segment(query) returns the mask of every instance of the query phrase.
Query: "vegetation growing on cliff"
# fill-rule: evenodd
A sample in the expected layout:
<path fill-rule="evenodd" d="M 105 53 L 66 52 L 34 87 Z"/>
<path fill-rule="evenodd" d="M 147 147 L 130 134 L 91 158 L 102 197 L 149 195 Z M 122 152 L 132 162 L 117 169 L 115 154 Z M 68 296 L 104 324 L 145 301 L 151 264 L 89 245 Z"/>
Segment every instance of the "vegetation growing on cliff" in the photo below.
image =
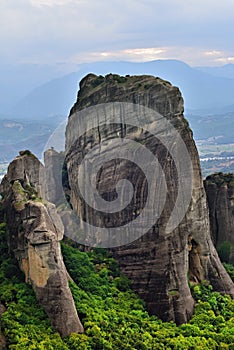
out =
<path fill-rule="evenodd" d="M 229 263 L 229 259 L 231 251 L 231 243 L 229 241 L 225 241 L 221 243 L 217 249 L 217 251 L 221 261 L 224 263 Z"/>
<path fill-rule="evenodd" d="M 212 184 L 211 183 L 215 184 L 219 187 L 225 184 L 229 187 L 234 187 L 234 174 L 232 173 L 227 173 L 220 172 L 207 176 L 206 180 L 208 184 Z"/>
<path fill-rule="evenodd" d="M 234 266 L 232 264 L 224 263 L 223 264 L 226 270 L 230 276 L 233 281 L 234 281 Z"/>
<path fill-rule="evenodd" d="M 81 252 L 76 248 L 70 246 L 67 242 L 62 244 L 62 249 L 66 265 L 74 281 L 71 285 L 73 296 L 80 316 L 85 328 L 85 334 L 73 334 L 69 337 L 62 339 L 58 333 L 54 333 L 44 312 L 38 305 L 31 287 L 23 282 L 23 277 L 13 256 L 8 251 L 6 236 L 6 227 L 3 222 L 0 226 L 0 261 L 1 265 L 0 272 L 0 301 L 7 307 L 7 311 L 2 315 L 1 326 L 6 338 L 8 349 L 23 350 L 29 349 L 48 350 L 102 350 L 121 349 L 125 350 L 180 349 L 234 349 L 234 301 L 228 296 L 222 296 L 218 293 L 212 291 L 212 287 L 207 284 L 193 287 L 193 293 L 197 303 L 194 315 L 189 323 L 178 327 L 173 322 L 165 323 L 149 315 L 145 310 L 143 302 L 131 291 L 128 280 L 120 275 L 116 261 L 104 250 L 97 250 L 87 253 Z M 233 269 L 229 266 L 229 270 L 233 273 Z"/>

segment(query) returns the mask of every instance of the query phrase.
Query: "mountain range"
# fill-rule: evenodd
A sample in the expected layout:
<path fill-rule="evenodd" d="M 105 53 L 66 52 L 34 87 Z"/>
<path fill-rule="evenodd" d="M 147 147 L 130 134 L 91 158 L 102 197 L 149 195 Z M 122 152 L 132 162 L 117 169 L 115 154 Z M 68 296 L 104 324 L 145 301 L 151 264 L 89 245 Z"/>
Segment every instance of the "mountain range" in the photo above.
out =
<path fill-rule="evenodd" d="M 56 71 L 54 67 L 45 67 L 44 74 L 42 67 L 33 66 L 24 66 L 24 79 L 22 70 L 13 76 L 15 72 L 8 69 L 8 80 L 4 74 L 0 79 L 2 87 L 0 102 L 0 113 L 12 116 L 17 119 L 32 119 L 42 120 L 57 114 L 68 115 L 69 111 L 75 100 L 78 87 L 78 82 L 87 74 L 91 72 L 101 76 L 109 73 L 137 75 L 144 74 L 153 75 L 169 81 L 174 85 L 179 87 L 183 95 L 185 102 L 185 111 L 188 113 L 194 113 L 206 115 L 210 113 L 217 114 L 230 112 L 234 111 L 234 100 L 233 96 L 234 86 L 234 65 L 231 64 L 220 67 L 192 67 L 182 61 L 174 60 L 156 60 L 154 61 L 139 63 L 121 61 L 115 62 L 101 62 L 82 64 L 77 67 L 76 71 L 61 76 L 61 72 L 56 74 L 59 77 L 54 78 Z"/>
<path fill-rule="evenodd" d="M 148 62 L 138 63 L 121 61 L 117 62 L 99 62 L 83 64 L 75 67 L 75 71 L 67 74 L 63 66 L 37 65 L 0 66 L 0 161 L 8 161 L 17 155 L 19 149 L 30 149 L 40 157 L 48 138 L 56 127 L 67 118 L 77 96 L 79 81 L 90 72 L 99 75 L 104 75 L 111 72 L 122 75 L 154 75 L 169 81 L 180 88 L 184 99 L 185 115 L 189 122 L 196 140 L 208 140 L 208 145 L 212 137 L 212 143 L 233 144 L 234 114 L 234 63 L 219 67 L 192 67 L 185 63 L 177 60 L 157 60 Z M 219 150 L 219 154 L 226 151 L 226 147 Z M 233 154 L 232 149 L 228 148 Z"/>

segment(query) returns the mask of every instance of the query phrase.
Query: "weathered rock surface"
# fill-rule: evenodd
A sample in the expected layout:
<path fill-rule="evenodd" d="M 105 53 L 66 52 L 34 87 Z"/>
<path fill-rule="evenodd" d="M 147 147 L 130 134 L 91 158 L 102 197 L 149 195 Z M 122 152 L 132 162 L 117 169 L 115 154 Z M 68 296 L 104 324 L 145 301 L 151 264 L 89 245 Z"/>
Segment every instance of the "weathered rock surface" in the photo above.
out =
<path fill-rule="evenodd" d="M 0 303 L 0 349 L 5 349 L 6 345 L 6 340 L 4 334 L 2 334 L 1 329 L 1 317 L 2 315 L 6 310 L 5 306 Z"/>
<path fill-rule="evenodd" d="M 43 188 L 44 194 L 45 199 L 50 202 L 55 204 L 57 208 L 57 211 L 62 221 L 64 229 L 64 235 L 71 238 L 76 235 L 76 231 L 80 229 L 78 217 L 72 212 L 68 202 L 66 198 L 67 193 L 69 193 L 69 188 L 66 188 L 67 183 L 66 172 L 63 168 L 65 155 L 63 152 L 58 152 L 52 148 L 45 151 L 44 156 L 44 162 L 45 166 L 44 171 L 45 184 Z"/>
<path fill-rule="evenodd" d="M 62 336 L 66 336 L 73 332 L 82 332 L 83 328 L 78 317 L 74 302 L 68 284 L 68 275 L 63 260 L 60 248 L 60 242 L 63 237 L 63 225 L 54 204 L 44 201 L 40 198 L 40 194 L 44 191 L 41 181 L 43 171 L 43 167 L 39 160 L 28 152 L 23 153 L 10 163 L 7 173 L 0 186 L 0 192 L 3 197 L 3 204 L 9 232 L 9 244 L 14 253 L 25 276 L 25 280 L 32 285 L 39 303 L 43 306 L 50 320 L 52 325 Z"/>
<path fill-rule="evenodd" d="M 131 76 L 121 77 L 111 74 L 105 77 L 100 77 L 90 74 L 81 81 L 77 101 L 71 111 L 66 132 L 66 161 L 70 191 L 70 201 L 73 208 L 83 220 L 97 227 L 97 244 L 99 227 L 114 227 L 124 225 L 135 218 L 143 209 L 146 201 L 147 187 L 141 169 L 128 161 L 121 159 L 111 160 L 104 164 L 97 178 L 97 188 L 101 196 L 112 202 L 116 197 L 116 183 L 126 177 L 134 186 L 133 199 L 127 209 L 116 214 L 104 213 L 93 209 L 83 200 L 77 184 L 78 171 L 82 160 L 86 154 L 99 145 L 105 145 L 105 141 L 113 140 L 113 149 L 115 144 L 114 139 L 127 137 L 140 143 L 147 147 L 157 156 L 165 175 L 167 185 L 166 202 L 160 217 L 146 234 L 132 243 L 112 250 L 114 255 L 118 260 L 122 271 L 131 279 L 133 289 L 145 300 L 149 312 L 157 315 L 164 320 L 175 320 L 178 324 L 188 321 L 193 312 L 194 302 L 188 284 L 188 277 L 191 283 L 198 283 L 207 278 L 216 290 L 234 296 L 234 285 L 221 264 L 211 239 L 209 217 L 206 197 L 202 180 L 198 155 L 189 126 L 183 115 L 183 100 L 179 89 L 167 82 L 151 76 Z M 121 123 L 114 125 L 103 125 L 97 128 L 89 124 L 86 132 L 78 138 L 75 133 L 83 125 L 77 125 L 77 112 L 94 105 L 110 102 L 127 102 L 146 106 L 158 112 L 169 120 L 178 131 L 185 143 L 191 158 L 193 169 L 191 202 L 187 213 L 178 226 L 170 234 L 166 234 L 166 227 L 173 209 L 177 195 L 178 183 L 176 167 L 165 148 L 156 138 L 137 127 L 126 126 L 124 112 Z M 94 157 L 99 154 L 94 152 Z M 159 199 L 161 193 L 157 193 Z"/>
<path fill-rule="evenodd" d="M 44 154 L 45 174 L 45 192 L 44 197 L 45 195 L 46 200 L 55 204 L 58 206 L 63 198 L 61 198 L 61 194 L 63 193 L 62 180 L 62 168 L 64 160 L 64 156 L 62 153 L 58 153 L 55 149 L 51 148 L 47 150 L 46 150 Z"/>
<path fill-rule="evenodd" d="M 234 265 L 234 174 L 225 174 L 219 173 L 212 175 L 208 176 L 204 182 L 205 187 L 206 191 L 209 208 L 210 220 L 212 233 L 212 237 L 215 245 L 218 249 L 225 241 L 231 243 L 231 249 L 230 253 L 229 260 Z"/>

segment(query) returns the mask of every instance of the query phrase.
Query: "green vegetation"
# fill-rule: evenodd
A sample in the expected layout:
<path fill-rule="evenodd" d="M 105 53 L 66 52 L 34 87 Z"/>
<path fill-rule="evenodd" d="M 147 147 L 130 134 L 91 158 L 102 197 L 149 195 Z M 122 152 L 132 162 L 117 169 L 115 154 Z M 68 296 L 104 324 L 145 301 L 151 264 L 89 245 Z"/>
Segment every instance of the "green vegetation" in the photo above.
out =
<path fill-rule="evenodd" d="M 223 264 L 226 270 L 230 276 L 233 281 L 234 281 L 234 266 L 232 264 L 224 263 Z"/>
<path fill-rule="evenodd" d="M 231 251 L 231 243 L 229 241 L 225 241 L 218 247 L 217 251 L 221 261 L 224 263 L 229 263 L 229 259 Z"/>
<path fill-rule="evenodd" d="M 127 77 L 121 76 L 117 74 L 109 74 L 107 75 L 106 75 L 105 79 L 108 80 L 112 80 L 117 82 L 118 83 L 122 84 L 126 82 L 127 81 Z"/>
<path fill-rule="evenodd" d="M 7 311 L 2 315 L 1 326 L 6 337 L 8 349 L 21 350 L 37 349 L 42 350 L 115 350 L 190 349 L 210 350 L 215 349 L 234 349 L 234 301 L 228 296 L 222 296 L 218 293 L 212 291 L 212 287 L 207 283 L 193 287 L 192 292 L 197 303 L 194 315 L 189 323 L 178 327 L 173 322 L 165 323 L 149 315 L 145 310 L 143 302 L 131 291 L 128 279 L 120 274 L 117 263 L 105 250 L 95 249 L 90 252 L 81 252 L 68 241 L 62 243 L 62 249 L 65 263 L 74 282 L 70 284 L 77 309 L 85 329 L 85 334 L 73 334 L 69 337 L 62 339 L 59 334 L 53 331 L 44 312 L 38 305 L 31 287 L 23 282 L 23 277 L 12 254 L 8 251 L 6 226 L 3 222 L 0 226 L 0 299 L 1 303 L 7 307 Z M 225 265 L 234 276 L 234 268 L 229 265 Z"/>
<path fill-rule="evenodd" d="M 98 86 L 104 81 L 104 77 L 101 75 L 98 76 L 98 77 L 93 80 L 92 80 L 91 84 L 93 88 L 97 87 Z"/>
<path fill-rule="evenodd" d="M 31 151 L 27 149 L 28 150 L 25 150 L 19 151 L 19 155 L 22 156 L 26 155 L 30 157 L 36 158 L 36 157 Z"/>
<path fill-rule="evenodd" d="M 234 187 L 234 174 L 232 173 L 227 173 L 220 172 L 207 176 L 206 180 L 208 184 L 215 184 L 219 187 L 220 187 L 224 184 L 225 184 L 229 187 Z"/>
<path fill-rule="evenodd" d="M 21 201 L 18 200 L 15 205 L 19 208 L 23 206 L 28 200 L 38 201 L 43 202 L 41 197 L 38 197 L 38 193 L 35 188 L 35 186 L 31 184 L 27 184 L 23 187 L 20 182 L 19 180 L 16 180 L 13 185 L 13 188 L 15 192 L 21 195 Z"/>
<path fill-rule="evenodd" d="M 127 81 L 127 77 L 121 76 L 117 74 L 109 74 L 105 76 L 105 77 L 101 75 L 97 76 L 96 78 L 92 80 L 91 85 L 94 89 L 95 88 L 101 84 L 105 81 L 116 81 L 117 83 L 121 83 L 121 84 L 126 82 Z"/>
<path fill-rule="evenodd" d="M 7 235 L 5 223 L 0 223 L 0 267 L 0 301 L 8 310 L 2 315 L 1 324 L 1 328 L 6 337 L 8 349 L 36 349 L 40 350 L 49 349 L 66 349 L 65 345 L 59 334 L 55 333 L 54 332 L 42 308 L 39 307 L 32 289 L 31 286 L 24 283 L 24 276 L 19 269 L 18 265 L 11 252 L 9 252 L 6 242 Z"/>

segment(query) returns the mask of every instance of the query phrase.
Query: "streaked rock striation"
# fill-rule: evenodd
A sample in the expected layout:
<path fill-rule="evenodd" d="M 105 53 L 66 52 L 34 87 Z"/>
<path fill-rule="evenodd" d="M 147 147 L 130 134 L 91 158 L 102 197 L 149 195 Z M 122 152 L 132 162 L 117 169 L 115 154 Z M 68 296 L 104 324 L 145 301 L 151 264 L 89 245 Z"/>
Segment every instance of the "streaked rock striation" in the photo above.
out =
<path fill-rule="evenodd" d="M 52 325 L 62 336 L 66 336 L 74 332 L 78 333 L 83 332 L 83 327 L 79 319 L 68 283 L 69 277 L 64 264 L 60 248 L 60 241 L 62 240 L 64 228 L 61 220 L 57 212 L 54 204 L 47 202 L 42 199 L 44 184 L 43 174 L 44 170 L 42 165 L 36 157 L 28 151 L 23 152 L 10 163 L 7 174 L 4 177 L 0 186 L 0 192 L 3 197 L 3 203 L 9 234 L 9 244 L 15 255 L 19 263 L 20 268 L 24 272 L 26 282 L 32 284 L 34 291 L 39 302 L 44 308 L 50 320 Z"/>
<path fill-rule="evenodd" d="M 127 209 L 115 214 L 105 213 L 93 209 L 83 199 L 78 187 L 78 171 L 83 158 L 91 151 L 113 139 L 113 149 L 117 138 L 128 138 L 142 144 L 156 155 L 165 175 L 167 188 L 165 205 L 159 219 L 155 223 L 142 237 L 127 245 L 111 250 L 119 262 L 122 272 L 131 279 L 133 288 L 145 301 L 149 312 L 158 316 L 165 321 L 173 320 L 180 324 L 189 320 L 193 312 L 194 303 L 190 290 L 188 280 L 192 283 L 197 283 L 208 279 L 216 290 L 234 296 L 234 285 L 221 264 L 211 238 L 209 218 L 207 202 L 202 180 L 198 154 L 189 126 L 183 115 L 183 100 L 179 89 L 167 82 L 152 76 L 130 76 L 122 77 L 110 74 L 104 77 L 89 74 L 80 83 L 80 88 L 77 101 L 71 111 L 66 132 L 66 162 L 70 193 L 70 202 L 73 208 L 83 220 L 97 227 L 97 245 L 99 227 L 114 227 L 124 225 L 135 218 L 143 209 L 146 202 L 147 186 L 141 169 L 125 159 L 113 159 L 103 165 L 97 177 L 97 188 L 101 197 L 111 202 L 116 199 L 116 183 L 125 178 L 133 184 L 133 199 Z M 90 122 L 88 129 L 82 136 L 76 138 L 75 133 L 83 125 L 78 125 L 77 118 L 77 112 L 98 104 L 111 102 L 125 102 L 148 107 L 159 113 L 168 120 L 179 133 L 183 140 L 190 155 L 193 169 L 191 202 L 185 216 L 178 226 L 169 234 L 166 233 L 166 227 L 174 207 L 178 193 L 178 175 L 175 164 L 165 148 L 154 136 L 137 127 L 126 126 L 125 117 L 123 112 L 121 123 L 114 125 L 102 125 L 97 128 L 94 123 Z M 112 148 L 105 152 L 114 152 Z M 156 193 L 159 197 L 164 193 Z M 84 120 L 78 122 L 85 123 L 85 113 Z M 90 164 L 95 159 L 91 157 Z M 94 152 L 94 157 L 99 154 Z"/>
<path fill-rule="evenodd" d="M 212 233 L 212 237 L 215 245 L 219 250 L 224 242 L 230 242 L 230 251 L 229 262 L 234 264 L 234 174 L 228 174 L 219 173 L 208 176 L 204 182 L 206 192 L 208 201 L 211 227 Z"/>

